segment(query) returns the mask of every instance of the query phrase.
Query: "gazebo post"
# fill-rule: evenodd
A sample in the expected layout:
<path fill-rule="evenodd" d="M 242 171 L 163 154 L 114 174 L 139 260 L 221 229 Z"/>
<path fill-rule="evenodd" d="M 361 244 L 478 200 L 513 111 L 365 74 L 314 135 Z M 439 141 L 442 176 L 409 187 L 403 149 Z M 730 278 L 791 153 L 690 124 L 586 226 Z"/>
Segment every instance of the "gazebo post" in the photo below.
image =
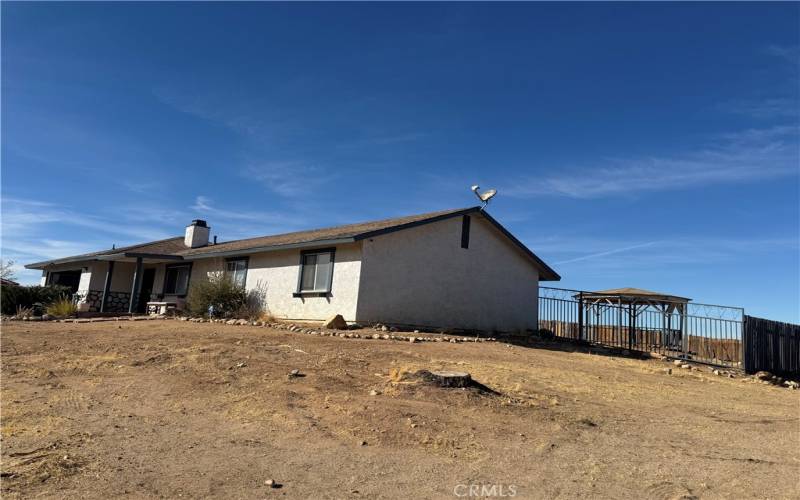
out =
<path fill-rule="evenodd" d="M 629 320 L 628 345 L 628 349 L 632 349 L 633 343 L 633 339 L 635 335 L 635 328 L 636 318 L 633 309 L 634 306 L 633 301 L 631 301 L 628 308 L 629 310 Z"/>
<path fill-rule="evenodd" d="M 621 297 L 617 297 L 618 303 L 618 324 L 616 330 L 616 340 L 615 344 L 620 345 L 622 342 L 622 335 L 623 313 L 623 308 L 622 304 Z"/>
<path fill-rule="evenodd" d="M 668 347 L 668 342 L 671 337 L 671 314 L 668 310 L 669 306 L 666 304 L 664 304 L 664 309 L 666 332 L 662 336 L 662 344 L 664 347 Z"/>
<path fill-rule="evenodd" d="M 683 303 L 679 309 L 681 318 L 681 347 L 684 355 L 688 355 L 689 347 L 688 333 L 686 313 L 686 308 L 687 304 Z"/>
<path fill-rule="evenodd" d="M 584 335 L 584 311 L 583 292 L 579 292 L 578 313 L 578 340 L 584 340 L 585 336 Z"/>

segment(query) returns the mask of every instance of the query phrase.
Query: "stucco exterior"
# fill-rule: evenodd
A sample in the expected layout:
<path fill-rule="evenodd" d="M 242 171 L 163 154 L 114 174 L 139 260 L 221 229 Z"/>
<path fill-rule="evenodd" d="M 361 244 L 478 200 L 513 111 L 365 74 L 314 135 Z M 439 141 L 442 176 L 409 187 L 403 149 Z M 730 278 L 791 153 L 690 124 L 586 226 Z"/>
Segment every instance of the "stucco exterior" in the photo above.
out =
<path fill-rule="evenodd" d="M 469 248 L 461 248 L 462 218 L 456 217 L 363 240 L 361 275 L 356 316 L 359 322 L 379 321 L 413 326 L 446 327 L 492 331 L 513 331 L 537 328 L 538 272 L 534 264 L 500 232 L 480 215 L 471 215 Z"/>
<path fill-rule="evenodd" d="M 278 318 L 301 320 L 324 320 L 335 314 L 340 314 L 348 321 L 355 321 L 361 265 L 361 247 L 360 242 L 337 246 L 335 252 L 331 294 L 327 297 L 292 297 L 297 287 L 300 270 L 300 250 L 292 250 L 260 253 L 250 256 L 246 284 L 247 290 L 259 290 L 266 294 L 266 307 L 271 314 Z"/>
<path fill-rule="evenodd" d="M 300 270 L 300 250 L 286 250 L 240 255 L 249 259 L 245 285 L 247 292 L 262 295 L 266 311 L 277 318 L 296 320 L 324 320 L 335 314 L 340 314 L 348 321 L 355 321 L 361 258 L 361 243 L 353 243 L 336 246 L 331 293 L 326 297 L 295 297 Z M 190 260 L 192 265 L 190 284 L 207 279 L 212 275 L 225 269 L 225 258 Z M 154 293 L 162 293 L 163 283 L 166 266 L 162 264 L 157 267 L 154 285 Z M 167 295 L 164 300 L 176 300 L 176 297 Z"/>

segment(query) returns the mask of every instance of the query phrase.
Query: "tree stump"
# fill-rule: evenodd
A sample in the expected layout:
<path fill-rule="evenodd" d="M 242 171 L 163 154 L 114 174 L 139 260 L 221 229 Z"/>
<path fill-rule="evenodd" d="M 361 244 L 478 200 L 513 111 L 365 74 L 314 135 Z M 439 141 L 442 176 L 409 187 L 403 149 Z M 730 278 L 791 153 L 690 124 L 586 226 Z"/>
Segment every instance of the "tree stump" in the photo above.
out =
<path fill-rule="evenodd" d="M 444 371 L 438 372 L 432 372 L 425 370 L 417 372 L 417 373 L 422 379 L 437 386 L 449 388 L 460 388 L 472 386 L 473 382 L 469 373 L 463 372 Z"/>

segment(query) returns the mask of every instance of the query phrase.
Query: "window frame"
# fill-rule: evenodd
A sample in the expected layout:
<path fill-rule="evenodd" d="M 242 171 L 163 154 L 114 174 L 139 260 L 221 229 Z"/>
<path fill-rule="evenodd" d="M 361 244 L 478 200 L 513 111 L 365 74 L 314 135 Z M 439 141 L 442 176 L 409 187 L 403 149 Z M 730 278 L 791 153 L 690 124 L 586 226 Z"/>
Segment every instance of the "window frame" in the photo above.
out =
<path fill-rule="evenodd" d="M 226 276 L 230 275 L 235 283 L 235 271 L 231 275 L 227 268 L 229 263 L 232 262 L 244 261 L 245 265 L 244 272 L 244 279 L 242 285 L 242 287 L 246 289 L 247 276 L 249 269 L 249 256 L 240 256 L 236 257 L 225 258 L 225 266 L 224 273 Z"/>
<path fill-rule="evenodd" d="M 167 295 L 174 296 L 182 298 L 187 296 L 190 287 L 193 262 L 180 262 L 182 263 L 170 264 L 165 266 L 164 276 L 162 286 L 162 297 Z M 166 286 L 167 284 L 167 278 L 168 274 L 171 269 L 179 268 L 184 267 L 188 268 L 188 276 L 185 293 L 177 293 L 177 291 L 167 292 Z"/>
<path fill-rule="evenodd" d="M 335 262 L 335 247 L 304 250 L 300 252 L 297 287 L 293 297 L 327 297 L 331 296 L 333 282 Z M 326 290 L 303 291 L 302 288 L 305 258 L 309 255 L 325 254 L 330 253 L 330 280 Z"/>

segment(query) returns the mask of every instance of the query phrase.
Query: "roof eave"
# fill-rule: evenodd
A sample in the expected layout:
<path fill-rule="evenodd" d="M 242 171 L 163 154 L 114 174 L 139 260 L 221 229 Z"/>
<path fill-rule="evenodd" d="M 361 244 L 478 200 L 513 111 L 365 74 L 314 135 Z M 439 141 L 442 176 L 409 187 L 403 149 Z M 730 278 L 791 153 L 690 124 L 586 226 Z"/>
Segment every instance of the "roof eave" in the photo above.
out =
<path fill-rule="evenodd" d="M 58 265 L 74 263 L 79 262 L 92 262 L 98 260 L 96 256 L 88 257 L 79 257 L 70 257 L 61 259 L 57 259 L 46 261 L 44 261 L 28 264 L 24 266 L 27 269 L 43 270 L 49 267 Z"/>

